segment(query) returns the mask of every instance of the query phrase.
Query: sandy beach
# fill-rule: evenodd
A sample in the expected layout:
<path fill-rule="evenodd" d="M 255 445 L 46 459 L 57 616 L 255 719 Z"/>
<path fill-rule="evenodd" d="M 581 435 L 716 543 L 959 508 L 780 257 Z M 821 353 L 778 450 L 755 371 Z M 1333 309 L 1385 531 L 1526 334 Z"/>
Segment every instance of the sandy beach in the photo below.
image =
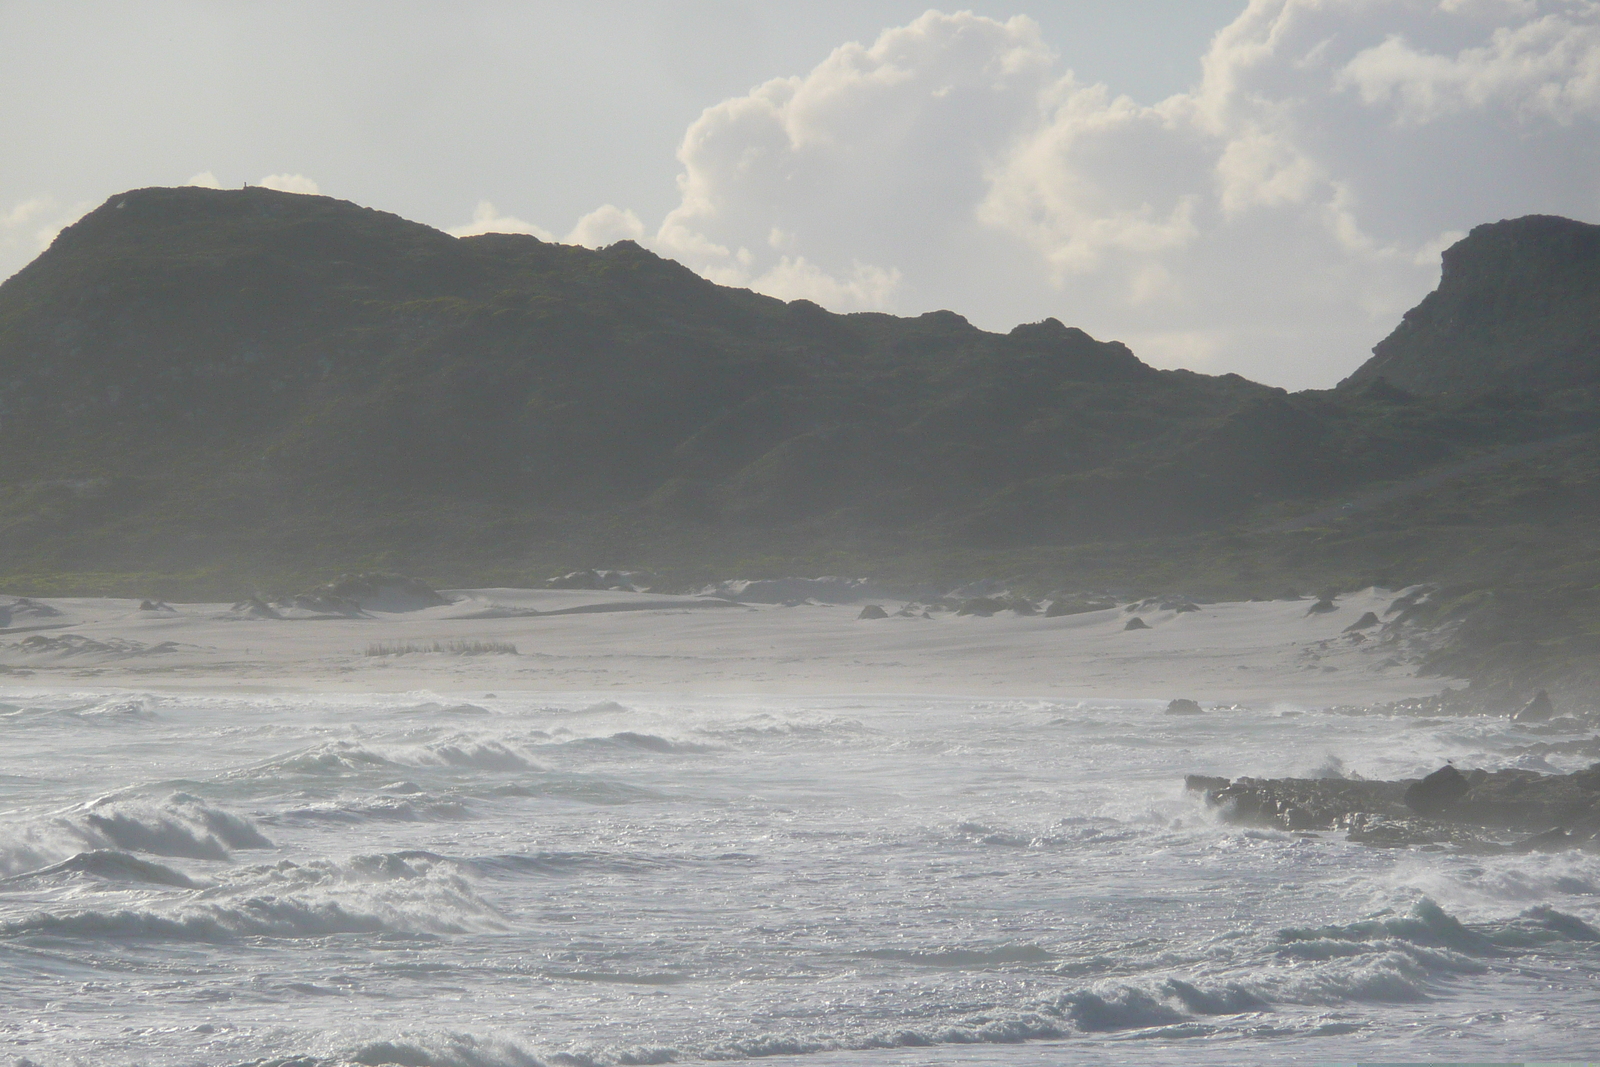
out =
<path fill-rule="evenodd" d="M 1309 614 L 1310 600 L 1208 604 L 1195 611 L 1109 609 L 1062 617 L 923 615 L 895 616 L 902 603 L 882 602 L 889 619 L 859 619 L 861 604 L 749 605 L 706 597 L 600 591 L 491 588 L 446 590 L 447 605 L 393 611 L 367 604 L 358 616 L 295 611 L 264 619 L 228 604 L 157 604 L 121 599 L 34 599 L 17 602 L 0 632 L 0 684 L 237 690 L 598 692 L 696 694 L 922 694 L 1027 697 L 1189 698 L 1216 703 L 1286 702 L 1318 706 L 1371 703 L 1436 692 L 1453 679 L 1417 675 L 1420 650 L 1414 641 L 1370 627 L 1360 636 L 1343 632 L 1370 610 L 1381 619 L 1398 592 L 1370 589 L 1340 597 L 1334 611 Z M 428 651 L 454 642 L 513 645 L 516 653 Z M 1149 629 L 1125 630 L 1135 613 Z"/>

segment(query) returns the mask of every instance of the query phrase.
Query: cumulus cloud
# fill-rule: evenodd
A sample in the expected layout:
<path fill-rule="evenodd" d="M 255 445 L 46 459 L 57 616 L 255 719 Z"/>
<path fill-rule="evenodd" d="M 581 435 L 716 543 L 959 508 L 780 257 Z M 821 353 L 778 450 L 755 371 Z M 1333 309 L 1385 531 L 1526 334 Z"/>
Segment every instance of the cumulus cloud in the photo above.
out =
<path fill-rule="evenodd" d="M 657 247 L 717 281 L 775 292 L 832 293 L 831 306 L 846 309 L 892 307 L 911 268 L 898 260 L 961 249 L 963 235 L 977 224 L 971 213 L 983 192 L 982 162 L 999 154 L 1013 137 L 1021 117 L 1033 113 L 1053 60 L 1035 25 L 1021 16 L 1003 23 L 969 14 L 946 15 L 930 12 L 907 26 L 886 31 L 870 46 L 844 44 L 807 76 L 775 79 L 707 110 L 687 131 L 680 152 L 682 201 L 665 219 L 656 236 Z"/>
<path fill-rule="evenodd" d="M 580 218 L 563 243 L 582 245 L 593 248 L 603 247 L 621 240 L 640 240 L 645 234 L 644 224 L 633 211 L 620 209 L 610 204 L 606 204 Z"/>
<path fill-rule="evenodd" d="M 9 209 L 0 214 L 0 256 L 6 261 L 18 260 L 17 266 L 24 265 L 20 260 L 32 258 L 49 247 L 61 230 L 81 218 L 91 208 L 88 203 L 63 204 L 50 196 L 40 196 L 17 202 Z"/>
<path fill-rule="evenodd" d="M 1390 107 L 1399 122 L 1419 125 L 1465 109 L 1498 109 L 1544 116 L 1563 123 L 1600 114 L 1600 25 L 1594 5 L 1584 5 L 1563 13 L 1550 13 L 1518 25 L 1495 27 L 1487 42 L 1449 54 L 1413 44 L 1397 33 L 1355 55 L 1340 72 L 1338 85 L 1355 89 L 1366 103 Z M 1451 13 L 1496 15 L 1495 8 L 1473 8 L 1459 3 L 1445 6 Z M 1512 7 L 1513 18 L 1533 13 L 1533 4 Z"/>
<path fill-rule="evenodd" d="M 212 189 L 222 189 L 221 183 L 212 171 L 207 170 L 193 175 L 183 184 L 189 187 L 196 187 Z"/>
<path fill-rule="evenodd" d="M 262 187 L 282 192 L 315 195 L 319 193 L 318 184 L 310 178 L 300 174 L 271 174 L 260 179 L 256 184 Z"/>
<path fill-rule="evenodd" d="M 558 240 L 562 243 L 598 248 L 623 240 L 641 240 L 645 235 L 644 224 L 633 211 L 606 204 L 581 217 L 567 236 Z M 492 233 L 530 234 L 544 241 L 558 241 L 557 237 L 545 228 L 499 211 L 491 201 L 483 200 L 478 203 L 470 223 L 446 229 L 452 236 L 463 237 Z"/>
<path fill-rule="evenodd" d="M 1539 211 L 1594 218 L 1600 200 L 1600 4 L 1575 0 L 1255 0 L 1213 41 L 1193 90 L 1147 104 L 1077 80 L 1050 49 L 1033 21 L 930 12 L 865 44 L 844 44 L 807 75 L 775 79 L 704 111 L 680 145 L 679 202 L 656 231 L 652 244 L 714 280 L 845 310 L 876 308 L 908 313 L 949 306 L 994 329 L 1050 315 L 1129 342 L 1153 362 L 1237 371 L 1287 386 L 1332 385 L 1437 281 L 1438 251 L 1474 223 Z"/>
<path fill-rule="evenodd" d="M 502 214 L 491 201 L 481 200 L 477 205 L 471 222 L 465 225 L 446 229 L 447 233 L 457 237 L 465 237 L 491 233 L 529 234 L 546 241 L 554 240 L 553 235 L 547 230 L 518 218 Z"/>

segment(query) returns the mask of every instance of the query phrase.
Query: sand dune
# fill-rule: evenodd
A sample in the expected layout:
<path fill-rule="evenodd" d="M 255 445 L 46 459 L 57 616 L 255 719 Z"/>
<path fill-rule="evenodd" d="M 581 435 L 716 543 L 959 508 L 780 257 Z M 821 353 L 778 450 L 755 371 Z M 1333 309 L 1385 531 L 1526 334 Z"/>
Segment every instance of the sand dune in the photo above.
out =
<path fill-rule="evenodd" d="M 942 615 L 858 620 L 859 605 L 733 605 L 712 598 L 578 590 L 475 589 L 445 591 L 451 603 L 418 610 L 276 619 L 251 617 L 227 604 L 173 604 L 154 611 L 122 599 L 33 599 L 45 611 L 17 615 L 18 625 L 0 629 L 0 684 L 312 689 L 705 693 L 753 692 L 1185 698 L 1223 702 L 1366 703 L 1434 692 L 1452 680 L 1417 676 L 1418 641 L 1370 630 L 1360 642 L 1342 631 L 1369 610 L 1382 617 L 1396 592 L 1371 589 L 1341 597 L 1336 611 L 1308 614 L 1309 601 L 1204 604 L 1198 611 L 1140 610 L 1148 630 L 1125 630 L 1132 613 L 1120 608 L 1056 618 Z M 517 654 L 448 651 L 452 644 L 470 649 L 514 645 Z M 372 647 L 431 649 L 436 644 L 448 650 L 372 655 Z"/>

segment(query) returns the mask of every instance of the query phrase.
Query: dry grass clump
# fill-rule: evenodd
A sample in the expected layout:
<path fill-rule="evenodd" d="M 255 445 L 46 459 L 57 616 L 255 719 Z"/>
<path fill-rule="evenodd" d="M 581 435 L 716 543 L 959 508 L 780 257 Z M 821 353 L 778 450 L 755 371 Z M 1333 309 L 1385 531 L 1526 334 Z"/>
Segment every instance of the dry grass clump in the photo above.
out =
<path fill-rule="evenodd" d="M 467 655 L 496 654 L 518 655 L 517 647 L 510 642 L 456 639 L 445 641 L 421 642 L 386 641 L 369 644 L 365 652 L 366 656 L 387 656 L 417 653 L 446 653 Z"/>

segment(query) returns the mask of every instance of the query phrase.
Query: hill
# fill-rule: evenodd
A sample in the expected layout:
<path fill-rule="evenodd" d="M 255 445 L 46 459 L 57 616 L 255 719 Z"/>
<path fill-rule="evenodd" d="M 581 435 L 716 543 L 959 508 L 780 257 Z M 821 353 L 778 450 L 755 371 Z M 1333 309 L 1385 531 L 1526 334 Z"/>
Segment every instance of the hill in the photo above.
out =
<path fill-rule="evenodd" d="M 1479 226 L 1443 253 L 1441 282 L 1436 290 L 1410 311 L 1392 333 L 1374 348 L 1374 355 L 1342 384 L 1355 387 L 1382 379 L 1401 388 L 1427 394 L 1468 393 L 1497 387 L 1552 392 L 1593 388 L 1600 377 L 1600 226 L 1549 216 L 1531 216 Z"/>
<path fill-rule="evenodd" d="M 1037 585 L 1244 596 L 1382 580 L 1454 582 L 1464 590 L 1530 590 L 1533 579 L 1588 566 L 1595 507 L 1592 383 L 1595 227 L 1538 217 L 1482 227 L 1447 253 L 1444 281 L 1339 389 L 1292 394 L 1237 377 L 1151 369 L 1125 347 L 1051 320 L 986 333 L 954 313 L 844 315 L 716 285 L 627 241 L 597 251 L 508 234 L 457 239 L 395 216 L 323 196 L 184 188 L 121 193 L 62 233 L 49 250 L 0 287 L 0 578 L 17 591 L 229 596 L 352 570 L 406 570 L 449 585 L 526 583 L 574 567 L 627 562 L 688 580 L 844 571 L 943 581 L 1010 573 Z M 1563 626 L 1586 633 L 1586 598 L 1573 593 Z"/>

